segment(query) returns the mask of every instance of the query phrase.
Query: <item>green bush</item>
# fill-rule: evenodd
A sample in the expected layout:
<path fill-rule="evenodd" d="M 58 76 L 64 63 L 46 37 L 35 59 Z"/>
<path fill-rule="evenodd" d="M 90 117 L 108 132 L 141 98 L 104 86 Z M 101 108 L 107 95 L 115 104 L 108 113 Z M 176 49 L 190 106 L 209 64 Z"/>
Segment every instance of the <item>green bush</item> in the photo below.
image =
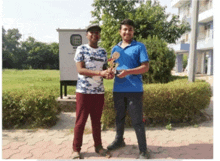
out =
<path fill-rule="evenodd" d="M 25 91 L 18 90 L 10 91 L 12 92 L 7 91 L 3 92 L 2 98 L 3 104 L 3 108 L 2 106 L 3 112 L 2 114 L 3 118 L 3 128 L 13 128 L 30 127 L 34 128 L 35 127 L 49 127 L 56 124 L 57 118 L 58 120 L 57 115 L 62 110 L 60 110 L 57 102 L 54 95 L 54 91 L 47 90 L 41 89 L 37 89 L 33 90 L 23 90 Z"/>
<path fill-rule="evenodd" d="M 183 69 L 185 69 L 188 63 L 188 56 L 184 54 L 183 57 Z"/>
<path fill-rule="evenodd" d="M 150 37 L 150 36 L 146 39 L 139 39 L 138 41 L 142 42 L 146 46 L 148 54 L 150 61 L 150 67 L 148 72 L 144 74 L 143 75 L 143 81 L 146 83 L 168 83 L 171 79 L 172 78 L 171 71 L 173 68 L 175 64 L 175 56 L 174 51 L 170 49 L 167 47 L 167 43 L 164 40 L 160 39 L 156 36 Z"/>
<path fill-rule="evenodd" d="M 207 108 L 209 104 L 211 95 L 211 91 L 210 86 L 207 82 L 199 80 L 193 83 L 189 83 L 186 79 L 178 79 L 166 84 L 144 84 L 143 109 L 143 115 L 146 120 L 151 120 L 155 123 L 168 123 L 173 122 L 177 123 L 192 122 L 196 122 L 195 117 L 201 113 L 200 110 Z M 102 122 L 105 127 L 110 127 L 114 125 L 115 121 L 115 113 L 113 99 L 111 90 L 107 90 L 105 94 L 105 106 L 103 112 L 102 118 Z M 131 124 L 131 120 L 127 114 L 126 119 L 126 124 L 130 126 Z"/>

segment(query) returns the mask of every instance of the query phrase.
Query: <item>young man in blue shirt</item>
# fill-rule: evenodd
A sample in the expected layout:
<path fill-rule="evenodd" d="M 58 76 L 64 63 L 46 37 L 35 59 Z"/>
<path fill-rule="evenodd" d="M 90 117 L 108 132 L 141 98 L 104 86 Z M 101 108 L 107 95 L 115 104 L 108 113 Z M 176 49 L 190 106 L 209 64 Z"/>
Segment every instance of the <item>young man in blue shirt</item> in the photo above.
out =
<path fill-rule="evenodd" d="M 117 44 L 112 50 L 112 56 L 116 52 L 118 52 L 120 56 L 114 63 L 118 63 L 117 71 L 121 72 L 115 76 L 113 91 L 114 104 L 116 111 L 116 136 L 114 141 L 108 146 L 108 150 L 113 150 L 126 145 L 123 138 L 126 110 L 128 110 L 132 120 L 132 124 L 135 130 L 138 142 L 140 152 L 139 159 L 149 159 L 149 154 L 147 150 L 146 138 L 145 133 L 145 129 L 143 121 L 143 114 L 142 109 L 143 103 L 142 98 L 143 100 L 143 89 L 142 74 L 149 71 L 149 61 L 145 45 L 137 41 L 133 40 L 134 32 L 134 21 L 126 19 L 121 22 L 120 27 L 120 34 L 122 41 Z"/>

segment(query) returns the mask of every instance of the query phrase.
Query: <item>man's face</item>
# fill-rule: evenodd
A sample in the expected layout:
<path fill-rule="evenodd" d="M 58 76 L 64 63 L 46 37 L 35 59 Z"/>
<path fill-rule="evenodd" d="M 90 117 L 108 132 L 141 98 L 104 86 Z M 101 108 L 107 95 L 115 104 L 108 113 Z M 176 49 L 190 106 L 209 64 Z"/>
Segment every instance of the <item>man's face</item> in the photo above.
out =
<path fill-rule="evenodd" d="M 87 32 L 87 36 L 88 40 L 94 43 L 97 43 L 99 41 L 100 37 L 100 31 L 98 29 L 94 28 L 95 29 L 91 29 Z"/>
<path fill-rule="evenodd" d="M 129 25 L 122 25 L 120 30 L 120 34 L 123 40 L 128 41 L 132 39 L 134 34 L 134 27 Z"/>

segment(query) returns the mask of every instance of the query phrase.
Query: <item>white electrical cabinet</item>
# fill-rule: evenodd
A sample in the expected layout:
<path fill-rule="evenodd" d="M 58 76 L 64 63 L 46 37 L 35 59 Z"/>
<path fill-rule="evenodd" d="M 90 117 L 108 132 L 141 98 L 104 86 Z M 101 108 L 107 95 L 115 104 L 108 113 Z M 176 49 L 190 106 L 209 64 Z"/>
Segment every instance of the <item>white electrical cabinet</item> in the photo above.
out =
<path fill-rule="evenodd" d="M 57 30 L 59 34 L 59 59 L 60 79 L 60 96 L 62 99 L 62 88 L 64 85 L 64 91 L 65 97 L 67 94 L 67 86 L 70 85 L 76 85 L 77 80 L 78 78 L 78 74 L 75 63 L 74 58 L 76 50 L 77 47 L 82 44 L 86 44 L 88 43 L 88 39 L 86 37 L 86 29 L 57 29 Z"/>

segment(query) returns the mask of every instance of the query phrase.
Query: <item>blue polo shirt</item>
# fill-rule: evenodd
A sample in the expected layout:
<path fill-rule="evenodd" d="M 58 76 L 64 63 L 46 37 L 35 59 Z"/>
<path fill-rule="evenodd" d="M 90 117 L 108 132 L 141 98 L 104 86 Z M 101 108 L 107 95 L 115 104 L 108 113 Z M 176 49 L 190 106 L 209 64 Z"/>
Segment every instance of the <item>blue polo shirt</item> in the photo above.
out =
<path fill-rule="evenodd" d="M 112 50 L 111 55 L 115 52 L 119 52 L 120 53 L 120 57 L 114 62 L 119 63 L 117 70 L 128 69 L 130 69 L 135 68 L 141 65 L 141 63 L 146 62 L 150 61 L 149 60 L 146 48 L 144 44 L 133 40 L 129 45 L 124 48 L 121 48 L 121 46 L 122 42 L 118 43 Z M 113 91 L 114 92 L 143 92 L 143 88 L 142 75 L 140 74 L 138 75 L 127 75 L 126 77 L 122 78 L 115 76 Z"/>

